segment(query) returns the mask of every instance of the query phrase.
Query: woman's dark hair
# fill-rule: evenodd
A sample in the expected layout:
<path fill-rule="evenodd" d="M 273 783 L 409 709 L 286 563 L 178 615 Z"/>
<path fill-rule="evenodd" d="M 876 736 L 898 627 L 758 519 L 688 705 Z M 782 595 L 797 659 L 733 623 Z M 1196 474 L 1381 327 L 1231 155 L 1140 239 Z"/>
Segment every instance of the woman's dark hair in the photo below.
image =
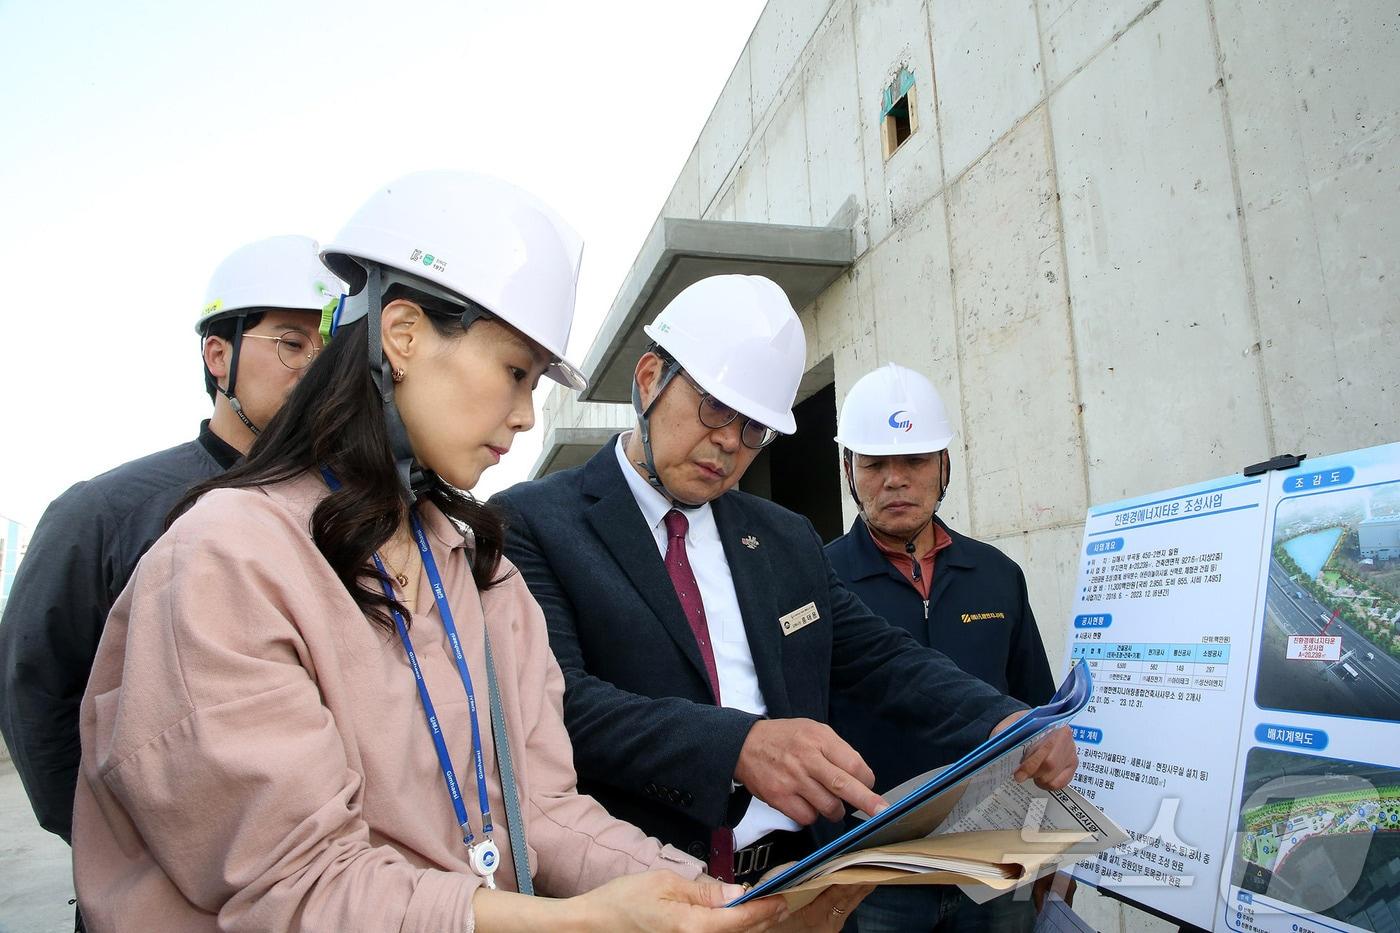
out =
<path fill-rule="evenodd" d="M 386 598 L 370 556 L 395 533 L 406 513 L 391 453 L 382 405 L 367 364 L 367 322 L 364 318 L 341 327 L 299 381 L 284 405 L 259 436 L 245 460 L 227 472 L 193 487 L 170 513 L 168 525 L 205 493 L 217 488 L 246 488 L 280 482 L 326 465 L 343 485 L 318 503 L 311 520 L 312 539 L 365 615 L 388 632 L 395 630 L 388 610 L 397 609 L 407 621 L 410 614 L 400 602 Z M 470 527 L 475 539 L 470 565 L 477 588 L 483 592 L 507 578 L 497 575 L 505 533 L 497 511 L 435 477 L 425 497 L 456 522 Z M 403 296 L 421 305 L 438 334 L 452 340 L 465 334 L 460 310 L 448 311 L 416 292 L 395 284 L 385 293 L 384 304 Z"/>

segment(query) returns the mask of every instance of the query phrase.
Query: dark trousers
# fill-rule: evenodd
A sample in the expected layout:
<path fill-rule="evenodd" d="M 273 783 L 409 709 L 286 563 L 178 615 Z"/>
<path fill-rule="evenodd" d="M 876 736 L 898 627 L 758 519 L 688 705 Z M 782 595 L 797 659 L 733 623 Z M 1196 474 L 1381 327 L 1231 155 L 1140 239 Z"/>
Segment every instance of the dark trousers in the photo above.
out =
<path fill-rule="evenodd" d="M 954 886 L 892 886 L 879 887 L 859 905 L 845 929 L 857 933 L 1018 933 L 1032 933 L 1036 911 L 1027 890 L 1011 892 L 982 905 L 975 903 Z M 1014 899 L 1017 893 L 1023 894 L 1023 900 Z"/>

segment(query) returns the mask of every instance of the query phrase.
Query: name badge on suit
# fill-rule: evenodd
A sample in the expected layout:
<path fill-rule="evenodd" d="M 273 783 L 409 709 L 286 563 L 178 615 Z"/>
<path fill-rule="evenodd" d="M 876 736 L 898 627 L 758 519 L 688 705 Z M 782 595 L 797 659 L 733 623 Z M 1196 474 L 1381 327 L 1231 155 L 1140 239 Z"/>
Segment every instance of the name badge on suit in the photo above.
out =
<path fill-rule="evenodd" d="M 784 635 L 788 636 L 817 621 L 820 616 L 814 601 L 809 603 L 780 617 L 779 621 Z"/>

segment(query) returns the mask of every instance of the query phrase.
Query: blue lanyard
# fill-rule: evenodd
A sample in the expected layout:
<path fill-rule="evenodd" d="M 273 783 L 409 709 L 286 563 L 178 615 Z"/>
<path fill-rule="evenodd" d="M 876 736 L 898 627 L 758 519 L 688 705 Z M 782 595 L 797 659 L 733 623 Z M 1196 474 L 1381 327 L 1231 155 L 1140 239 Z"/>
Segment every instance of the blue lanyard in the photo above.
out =
<path fill-rule="evenodd" d="M 458 671 L 466 692 L 472 727 L 472 745 L 482 823 L 483 843 L 473 847 L 474 838 L 453 765 L 403 615 L 396 609 L 390 609 L 395 626 L 408 658 L 447 789 L 474 869 L 491 883 L 498 854 L 490 838 L 493 831 L 476 703 L 471 677 L 437 566 L 419 518 L 415 510 L 410 512 L 409 519 L 443 624 L 451 644 Z M 394 602 L 393 588 L 386 582 L 390 577 L 379 555 L 375 553 L 371 556 L 381 576 L 381 586 L 387 598 Z M 322 467 L 322 477 L 333 492 L 342 485 L 328 468 Z"/>

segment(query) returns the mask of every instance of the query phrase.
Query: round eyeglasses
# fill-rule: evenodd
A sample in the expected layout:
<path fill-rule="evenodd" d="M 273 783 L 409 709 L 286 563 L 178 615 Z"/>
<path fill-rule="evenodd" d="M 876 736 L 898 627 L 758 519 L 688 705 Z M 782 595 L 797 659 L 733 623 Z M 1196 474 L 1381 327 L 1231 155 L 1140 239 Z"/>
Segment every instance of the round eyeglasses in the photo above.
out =
<path fill-rule="evenodd" d="M 289 369 L 296 371 L 306 368 L 323 347 L 314 345 L 304 333 L 294 330 L 290 330 L 279 336 L 262 335 L 245 333 L 242 337 L 277 341 L 276 351 L 280 362 Z"/>
<path fill-rule="evenodd" d="M 706 427 L 713 429 L 723 428 L 742 416 L 739 412 L 708 393 L 683 370 L 677 371 L 700 397 L 698 416 L 701 423 Z M 757 450 L 766 447 L 776 439 L 778 432 L 755 420 L 743 415 L 744 420 L 741 432 L 741 441 L 746 447 Z"/>

